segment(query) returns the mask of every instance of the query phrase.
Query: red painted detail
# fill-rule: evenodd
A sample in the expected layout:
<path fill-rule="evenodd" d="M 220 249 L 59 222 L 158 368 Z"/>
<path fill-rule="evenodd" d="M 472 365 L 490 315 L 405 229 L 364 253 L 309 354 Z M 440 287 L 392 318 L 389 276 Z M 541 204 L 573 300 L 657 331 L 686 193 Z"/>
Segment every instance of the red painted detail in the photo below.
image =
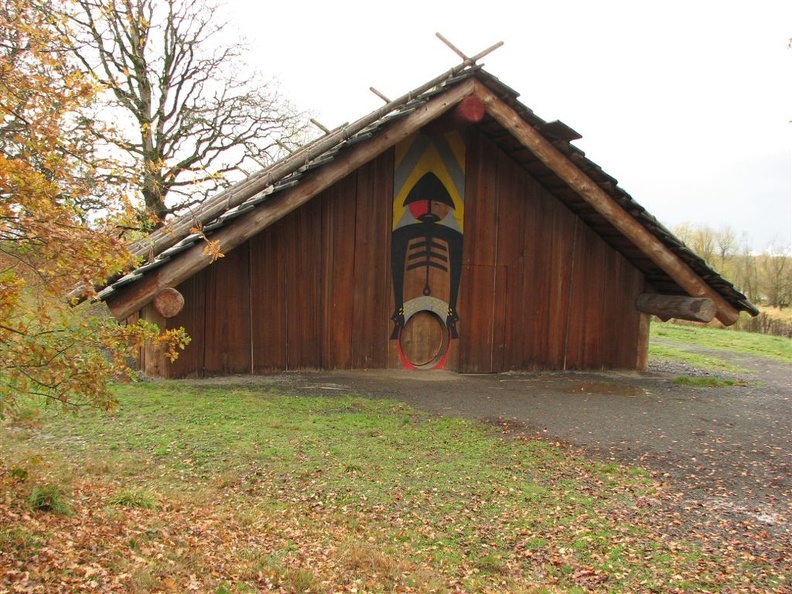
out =
<path fill-rule="evenodd" d="M 466 123 L 479 123 L 484 117 L 486 112 L 484 102 L 475 95 L 470 95 L 462 100 L 458 105 L 455 111 L 455 114 L 460 121 Z"/>
<path fill-rule="evenodd" d="M 429 200 L 417 200 L 409 204 L 409 209 L 412 215 L 417 219 L 418 219 L 423 215 L 430 213 L 431 204 Z"/>

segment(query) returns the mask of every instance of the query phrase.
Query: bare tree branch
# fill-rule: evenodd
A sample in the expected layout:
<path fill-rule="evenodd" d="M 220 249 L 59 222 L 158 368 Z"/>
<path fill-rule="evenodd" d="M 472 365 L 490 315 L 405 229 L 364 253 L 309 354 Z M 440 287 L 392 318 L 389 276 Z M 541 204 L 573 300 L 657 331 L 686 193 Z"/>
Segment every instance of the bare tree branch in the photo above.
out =
<path fill-rule="evenodd" d="M 225 25 L 218 17 L 216 7 L 200 0 L 79 0 L 61 30 L 70 40 L 71 51 L 106 91 L 104 106 L 96 112 L 92 134 L 119 155 L 114 164 L 106 168 L 107 174 L 134 186 L 147 214 L 161 224 L 167 215 L 179 212 L 228 182 L 220 177 L 242 175 L 258 161 L 269 161 L 277 157 L 282 143 L 307 133 L 306 118 L 281 97 L 275 88 L 249 72 L 242 61 L 243 45 L 219 46 L 217 40 Z"/>

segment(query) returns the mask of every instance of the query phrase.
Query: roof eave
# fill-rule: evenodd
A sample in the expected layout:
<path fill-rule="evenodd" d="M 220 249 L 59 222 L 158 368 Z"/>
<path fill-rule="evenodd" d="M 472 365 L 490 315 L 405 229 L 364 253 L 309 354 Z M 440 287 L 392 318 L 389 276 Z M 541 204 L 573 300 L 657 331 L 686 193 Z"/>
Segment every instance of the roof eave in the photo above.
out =
<path fill-rule="evenodd" d="M 226 253 L 249 239 L 361 166 L 375 158 L 402 140 L 451 109 L 474 91 L 474 79 L 468 79 L 451 86 L 448 90 L 431 98 L 422 106 L 403 118 L 395 121 L 385 129 L 368 140 L 348 149 L 331 162 L 304 176 L 300 183 L 276 196 L 215 231 L 210 237 L 214 249 Z M 135 279 L 130 286 L 105 294 L 105 300 L 110 310 L 118 320 L 126 319 L 152 301 L 160 290 L 178 285 L 213 262 L 212 256 L 204 251 L 204 243 L 199 242 L 170 260 L 154 268 L 147 274 Z"/>
<path fill-rule="evenodd" d="M 585 200 L 588 204 L 613 223 L 617 230 L 629 239 L 691 296 L 710 298 L 717 308 L 717 317 L 724 325 L 733 325 L 739 317 L 739 311 L 718 292 L 700 277 L 671 250 L 628 213 L 599 186 L 539 132 L 531 126 L 511 107 L 504 102 L 487 86 L 477 81 L 475 85 L 475 93 L 484 104 L 488 114 L 507 130 L 524 146 Z"/>
<path fill-rule="evenodd" d="M 333 139 L 324 137 L 298 160 L 288 157 L 289 165 L 277 164 L 216 197 L 204 214 L 213 222 L 204 228 L 223 253 L 229 251 L 301 205 L 349 173 L 388 149 L 400 140 L 438 118 L 469 95 L 475 94 L 485 105 L 489 116 L 493 119 L 603 217 L 615 223 L 614 227 L 681 290 L 692 296 L 710 298 L 715 302 L 719 320 L 727 325 L 734 324 L 743 310 L 754 316 L 759 313 L 757 308 L 680 243 L 657 222 L 609 177 L 564 138 L 561 144 L 545 131 L 548 124 L 516 100 L 517 94 L 491 75 L 479 69 L 457 67 L 358 121 L 333 133 Z M 160 289 L 176 286 L 212 262 L 199 239 L 182 238 L 188 233 L 175 234 L 172 228 L 162 232 L 170 237 L 152 253 L 154 260 L 100 293 L 118 319 L 124 319 L 151 301 Z M 346 142 L 351 129 L 357 130 L 362 142 Z M 711 272 L 725 288 L 706 281 Z M 140 242 L 140 250 L 151 249 L 151 243 Z M 667 233 L 679 246 L 664 237 Z"/>

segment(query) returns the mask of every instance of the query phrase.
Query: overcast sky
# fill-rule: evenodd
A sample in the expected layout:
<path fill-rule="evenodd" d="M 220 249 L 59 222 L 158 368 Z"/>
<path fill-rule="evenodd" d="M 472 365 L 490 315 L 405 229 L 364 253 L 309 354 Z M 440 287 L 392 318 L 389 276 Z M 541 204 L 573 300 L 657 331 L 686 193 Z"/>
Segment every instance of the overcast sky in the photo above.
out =
<path fill-rule="evenodd" d="M 520 93 L 520 100 L 544 120 L 561 120 L 584 136 L 574 143 L 621 184 L 622 188 L 669 227 L 686 221 L 718 228 L 728 225 L 747 238 L 754 249 L 792 246 L 792 49 L 787 48 L 792 32 L 792 0 L 593 1 L 405 0 L 391 3 L 336 0 L 290 2 L 266 0 L 227 0 L 228 17 L 252 47 L 251 58 L 265 76 L 278 78 L 283 93 L 300 108 L 311 111 L 328 129 L 357 119 L 383 104 L 368 88 L 372 86 L 394 99 L 456 65 L 461 60 L 434 36 L 439 31 L 469 56 L 503 40 L 504 46 L 482 60 L 486 70 Z"/>

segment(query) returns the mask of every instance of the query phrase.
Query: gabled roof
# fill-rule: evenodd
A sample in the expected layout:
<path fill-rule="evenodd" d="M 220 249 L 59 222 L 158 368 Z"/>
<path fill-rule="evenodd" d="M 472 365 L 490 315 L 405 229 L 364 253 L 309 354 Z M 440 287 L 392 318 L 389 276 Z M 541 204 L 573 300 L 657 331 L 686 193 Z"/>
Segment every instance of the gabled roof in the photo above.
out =
<path fill-rule="evenodd" d="M 213 261 L 204 251 L 205 238 L 215 241 L 222 252 L 229 251 L 410 134 L 444 114 L 469 95 L 476 95 L 485 105 L 486 115 L 476 126 L 617 251 L 630 261 L 659 293 L 708 297 L 715 302 L 720 321 L 733 324 L 741 310 L 756 316 L 758 310 L 747 298 L 703 261 L 633 199 L 617 182 L 570 142 L 581 137 L 562 122 L 546 122 L 517 100 L 519 94 L 470 61 L 465 62 L 353 123 L 330 132 L 273 165 L 254 174 L 205 202 L 198 210 L 172 222 L 131 246 L 132 253 L 144 261 L 138 268 L 109 283 L 98 295 L 121 320 L 152 300 L 160 289 L 176 286 Z"/>

